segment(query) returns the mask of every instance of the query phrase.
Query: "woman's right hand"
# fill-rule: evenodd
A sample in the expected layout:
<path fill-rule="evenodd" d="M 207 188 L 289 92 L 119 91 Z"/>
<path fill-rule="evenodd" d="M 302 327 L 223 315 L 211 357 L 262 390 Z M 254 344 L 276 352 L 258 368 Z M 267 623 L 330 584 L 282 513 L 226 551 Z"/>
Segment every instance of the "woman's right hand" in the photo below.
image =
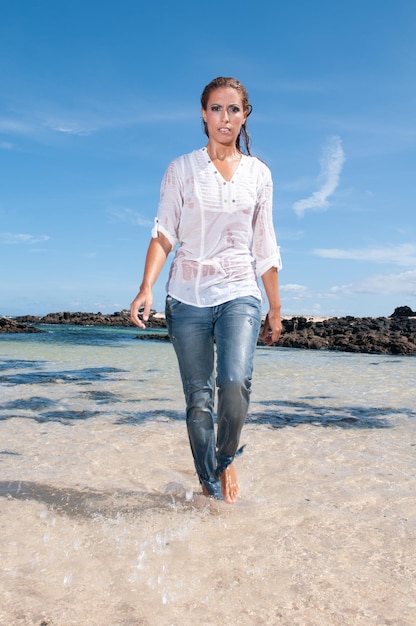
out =
<path fill-rule="evenodd" d="M 130 305 L 130 317 L 132 322 L 141 329 L 147 328 L 144 322 L 148 322 L 153 302 L 153 297 L 152 288 L 156 281 L 170 251 L 172 246 L 166 236 L 159 232 L 157 238 L 152 238 L 150 242 L 146 258 L 145 268 L 142 282 L 139 292 Z"/>
<path fill-rule="evenodd" d="M 144 322 L 148 321 L 153 301 L 152 289 L 145 289 L 141 288 L 139 292 L 135 298 L 132 302 L 130 306 L 130 318 L 133 323 L 137 326 L 142 329 L 147 328 Z"/>

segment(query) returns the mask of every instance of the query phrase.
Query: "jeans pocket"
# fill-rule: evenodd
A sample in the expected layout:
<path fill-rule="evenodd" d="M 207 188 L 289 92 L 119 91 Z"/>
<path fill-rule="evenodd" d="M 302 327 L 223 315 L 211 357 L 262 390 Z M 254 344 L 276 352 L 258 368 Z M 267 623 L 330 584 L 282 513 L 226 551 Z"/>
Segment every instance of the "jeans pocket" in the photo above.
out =
<path fill-rule="evenodd" d="M 181 303 L 180 301 L 169 295 L 167 295 L 166 298 L 165 304 L 165 308 L 166 312 L 171 311 L 178 307 Z"/>
<path fill-rule="evenodd" d="M 257 298 L 253 296 L 249 296 L 247 299 L 247 305 L 256 313 L 254 314 L 259 314 L 261 317 L 261 303 Z"/>
<path fill-rule="evenodd" d="M 180 308 L 184 306 L 182 302 L 173 297 L 169 295 L 166 296 L 165 305 L 165 317 L 167 321 L 171 319 L 172 319 L 173 315 L 178 312 Z"/>

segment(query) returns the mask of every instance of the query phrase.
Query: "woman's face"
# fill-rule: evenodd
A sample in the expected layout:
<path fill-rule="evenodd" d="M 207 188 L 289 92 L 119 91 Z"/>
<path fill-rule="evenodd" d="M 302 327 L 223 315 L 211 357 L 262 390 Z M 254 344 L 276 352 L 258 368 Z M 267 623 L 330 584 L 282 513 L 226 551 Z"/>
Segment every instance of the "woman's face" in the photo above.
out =
<path fill-rule="evenodd" d="M 242 124 L 246 121 L 247 113 L 243 109 L 242 99 L 238 91 L 231 87 L 221 87 L 211 92 L 207 104 L 206 110 L 202 109 L 202 116 L 207 125 L 209 139 L 214 140 L 225 145 L 235 145 L 236 140 L 240 132 Z"/>

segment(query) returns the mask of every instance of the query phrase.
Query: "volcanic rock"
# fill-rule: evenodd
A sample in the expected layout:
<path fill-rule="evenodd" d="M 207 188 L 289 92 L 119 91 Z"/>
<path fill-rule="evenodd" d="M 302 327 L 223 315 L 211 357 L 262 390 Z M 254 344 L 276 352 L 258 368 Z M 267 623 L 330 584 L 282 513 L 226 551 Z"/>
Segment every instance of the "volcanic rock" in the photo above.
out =
<path fill-rule="evenodd" d="M 0 320 L 0 333 L 39 333 L 43 331 L 37 328 L 21 323 L 9 318 L 2 317 Z"/>

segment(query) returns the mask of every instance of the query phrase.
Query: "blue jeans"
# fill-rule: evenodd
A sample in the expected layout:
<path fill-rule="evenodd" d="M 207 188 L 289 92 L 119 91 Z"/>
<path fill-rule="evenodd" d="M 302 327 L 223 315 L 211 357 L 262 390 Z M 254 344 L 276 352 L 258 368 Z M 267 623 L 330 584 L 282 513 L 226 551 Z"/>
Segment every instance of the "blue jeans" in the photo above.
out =
<path fill-rule="evenodd" d="M 168 295 L 166 301 L 166 321 L 170 338 L 177 356 L 186 402 L 186 420 L 190 444 L 197 473 L 200 481 L 210 495 L 222 500 L 219 478 L 221 474 L 232 462 L 237 451 L 241 432 L 248 411 L 254 355 L 261 322 L 261 305 L 258 299 L 251 296 L 237 298 L 217 306 L 200 308 L 183 303 Z M 215 383 L 218 391 L 217 420 L 217 438 L 214 432 L 214 405 Z M 216 379 L 214 345 L 216 353 Z"/>

